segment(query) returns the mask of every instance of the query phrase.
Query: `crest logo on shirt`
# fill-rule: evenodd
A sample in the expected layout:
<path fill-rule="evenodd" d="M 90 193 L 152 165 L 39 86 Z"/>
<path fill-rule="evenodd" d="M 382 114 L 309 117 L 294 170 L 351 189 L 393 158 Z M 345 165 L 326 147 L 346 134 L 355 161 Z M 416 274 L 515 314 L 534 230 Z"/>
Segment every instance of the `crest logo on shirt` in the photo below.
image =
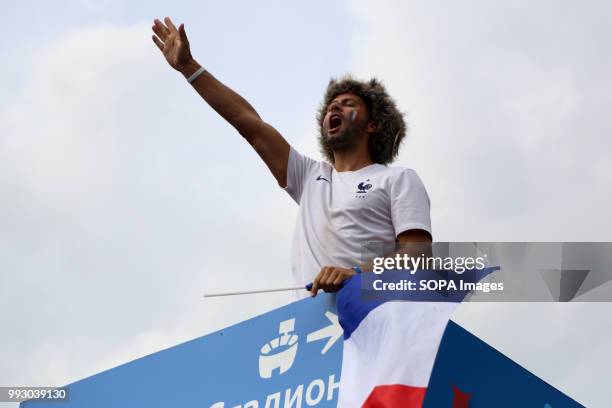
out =
<path fill-rule="evenodd" d="M 359 183 L 357 187 L 358 189 L 356 193 L 359 194 L 366 194 L 368 190 L 372 188 L 372 184 L 369 184 L 370 179 L 368 179 L 364 182 Z"/>

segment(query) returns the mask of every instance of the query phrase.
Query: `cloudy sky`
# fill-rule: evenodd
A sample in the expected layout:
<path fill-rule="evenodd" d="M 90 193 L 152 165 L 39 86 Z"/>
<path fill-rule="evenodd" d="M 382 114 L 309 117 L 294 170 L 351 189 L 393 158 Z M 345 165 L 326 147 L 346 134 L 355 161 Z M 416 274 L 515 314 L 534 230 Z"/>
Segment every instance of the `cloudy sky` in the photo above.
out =
<path fill-rule="evenodd" d="M 4 6 L 0 45 L 0 253 L 0 385 L 61 385 L 240 321 L 291 301 L 285 294 L 214 300 L 201 299 L 204 292 L 285 286 L 290 283 L 289 247 L 297 208 L 234 130 L 214 114 L 167 64 L 149 37 L 152 19 L 168 15 L 185 24 L 194 55 L 210 71 L 241 94 L 298 149 L 317 158 L 315 112 L 329 78 L 351 72 L 364 79 L 375 75 L 384 81 L 408 119 L 411 130 L 397 164 L 417 169 L 431 196 L 434 237 L 438 241 L 612 241 L 612 192 L 611 104 L 610 2 L 539 1 L 439 3 L 407 1 L 283 2 L 130 2 L 85 0 L 68 2 L 23 1 Z M 454 319 L 542 378 L 589 407 L 606 406 L 612 395 L 602 379 L 612 377 L 610 304 L 578 303 L 574 304 L 470 304 L 461 306 Z"/>

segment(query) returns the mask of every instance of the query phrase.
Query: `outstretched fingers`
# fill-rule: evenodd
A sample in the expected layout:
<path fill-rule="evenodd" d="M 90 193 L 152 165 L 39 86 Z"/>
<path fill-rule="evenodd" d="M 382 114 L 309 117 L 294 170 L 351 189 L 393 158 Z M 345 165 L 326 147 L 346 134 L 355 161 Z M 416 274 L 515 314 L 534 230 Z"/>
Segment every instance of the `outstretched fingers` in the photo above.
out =
<path fill-rule="evenodd" d="M 176 32 L 177 30 L 177 29 L 170 18 L 165 16 L 164 21 L 171 33 L 172 32 Z"/>
<path fill-rule="evenodd" d="M 180 36 L 183 41 L 187 42 L 187 37 L 186 32 L 184 26 L 184 24 L 181 24 L 179 27 L 178 31 Z"/>
<path fill-rule="evenodd" d="M 161 51 L 163 52 L 164 50 L 164 43 L 155 35 L 152 36 L 153 41 L 160 50 Z"/>
<path fill-rule="evenodd" d="M 167 36 L 170 34 L 170 30 L 158 19 L 154 19 L 154 24 L 152 28 L 155 34 L 163 41 L 165 41 Z"/>

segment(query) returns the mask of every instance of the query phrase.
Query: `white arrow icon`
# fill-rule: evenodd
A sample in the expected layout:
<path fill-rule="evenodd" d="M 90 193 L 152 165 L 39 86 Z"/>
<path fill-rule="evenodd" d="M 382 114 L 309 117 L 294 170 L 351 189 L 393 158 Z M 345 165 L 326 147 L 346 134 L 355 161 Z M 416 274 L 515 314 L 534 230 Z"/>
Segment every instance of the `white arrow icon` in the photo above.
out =
<path fill-rule="evenodd" d="M 343 334 L 343 330 L 338 321 L 338 316 L 331 312 L 327 311 L 326 310 L 325 315 L 331 323 L 330 325 L 311 333 L 307 335 L 307 341 L 308 343 L 322 339 L 329 338 L 327 342 L 321 352 L 321 354 L 325 354 L 331 347 Z"/>

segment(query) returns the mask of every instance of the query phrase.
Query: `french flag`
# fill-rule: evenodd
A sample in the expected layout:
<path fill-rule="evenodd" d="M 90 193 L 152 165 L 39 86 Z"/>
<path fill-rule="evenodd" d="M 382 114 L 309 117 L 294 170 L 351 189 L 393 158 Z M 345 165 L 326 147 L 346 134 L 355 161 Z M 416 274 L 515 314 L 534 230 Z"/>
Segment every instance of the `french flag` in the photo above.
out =
<path fill-rule="evenodd" d="M 374 301 L 363 302 L 360 295 L 362 275 L 356 275 L 347 281 L 337 295 L 339 321 L 344 330 L 344 341 L 341 377 L 338 404 L 339 408 L 388 408 L 395 407 L 410 408 L 422 406 L 438 349 L 445 329 L 451 315 L 459 303 L 452 302 Z"/>

